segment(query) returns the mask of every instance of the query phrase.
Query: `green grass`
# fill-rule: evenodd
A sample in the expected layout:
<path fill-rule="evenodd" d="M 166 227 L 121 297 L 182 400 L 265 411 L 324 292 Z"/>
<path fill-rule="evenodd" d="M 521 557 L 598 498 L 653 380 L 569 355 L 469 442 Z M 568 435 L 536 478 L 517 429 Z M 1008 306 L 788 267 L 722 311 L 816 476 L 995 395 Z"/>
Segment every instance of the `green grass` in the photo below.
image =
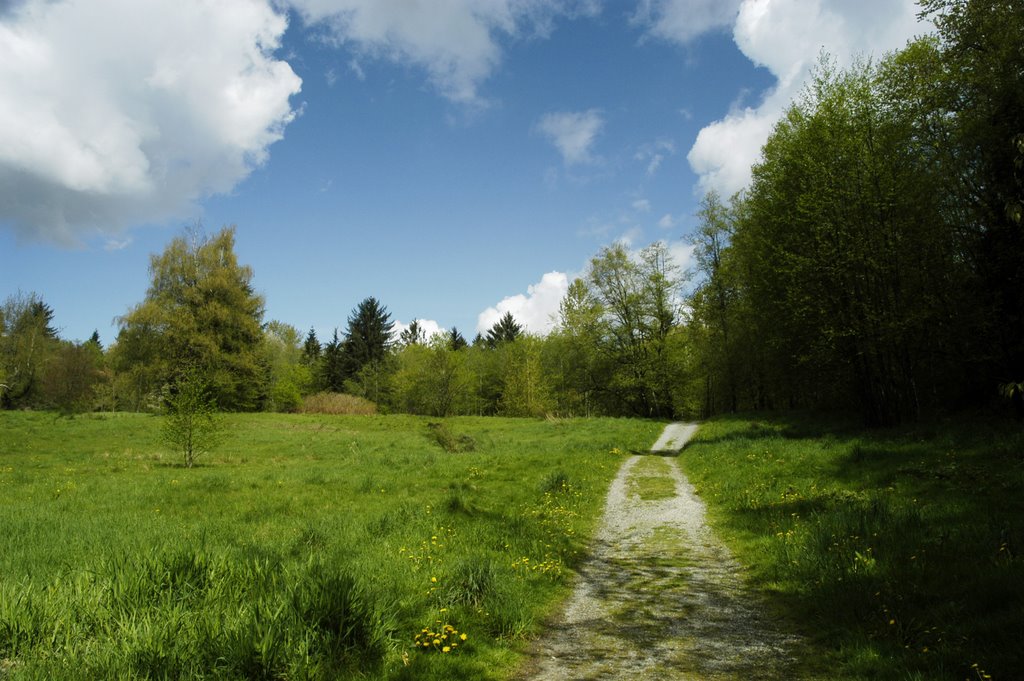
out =
<path fill-rule="evenodd" d="M 717 418 L 703 425 L 679 460 L 709 508 L 710 520 L 751 571 L 751 576 L 813 637 L 826 678 L 867 679 L 1018 679 L 1024 663 L 1024 433 L 1018 423 L 994 422 L 981 418 L 897 430 L 871 431 L 807 416 L 749 416 Z"/>
<path fill-rule="evenodd" d="M 562 596 L 601 510 L 607 486 L 622 460 L 610 450 L 645 450 L 661 430 L 657 423 L 607 419 L 557 421 L 466 418 L 446 420 L 444 428 L 474 451 L 446 452 L 423 419 L 400 416 L 233 415 L 225 443 L 190 470 L 159 442 L 159 418 L 118 413 L 65 419 L 48 414 L 3 412 L 0 421 L 0 679 L 193 678 L 230 679 L 501 679 L 516 667 L 531 636 Z M 459 633 L 442 641 L 446 624 Z"/>

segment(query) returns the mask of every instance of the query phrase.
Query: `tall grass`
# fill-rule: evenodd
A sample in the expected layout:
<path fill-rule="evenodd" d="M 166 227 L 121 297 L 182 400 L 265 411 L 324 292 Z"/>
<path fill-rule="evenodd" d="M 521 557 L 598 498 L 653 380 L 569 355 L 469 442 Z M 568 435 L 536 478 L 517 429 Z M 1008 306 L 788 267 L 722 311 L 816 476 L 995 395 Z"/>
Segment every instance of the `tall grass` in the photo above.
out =
<path fill-rule="evenodd" d="M 600 510 L 607 485 L 620 462 L 608 450 L 647 447 L 657 434 L 658 424 L 621 420 L 541 421 L 463 418 L 446 423 L 451 432 L 473 438 L 475 451 L 450 454 L 438 446 L 424 420 L 406 416 L 231 415 L 224 445 L 187 470 L 159 441 L 159 418 L 139 415 L 108 415 L 62 419 L 46 414 L 0 412 L 0 679 L 192 678 L 265 679 L 498 679 L 510 674 L 540 620 L 563 594 Z M 446 625 L 457 632 L 458 645 L 416 646 L 424 629 L 444 635 Z M 568 485 L 572 494 L 550 490 L 552 476 Z"/>
<path fill-rule="evenodd" d="M 705 424 L 681 456 L 684 468 L 707 502 L 714 523 L 750 567 L 753 579 L 771 591 L 819 643 L 828 677 L 866 679 L 950 679 L 1019 678 L 1024 665 L 1024 439 L 1019 425 L 975 419 L 890 431 L 869 431 L 808 416 L 724 417 Z"/>
<path fill-rule="evenodd" d="M 299 413 L 316 414 L 343 415 L 373 415 L 377 413 L 377 408 L 376 404 L 362 397 L 341 393 L 322 392 L 304 397 L 298 409 Z"/>

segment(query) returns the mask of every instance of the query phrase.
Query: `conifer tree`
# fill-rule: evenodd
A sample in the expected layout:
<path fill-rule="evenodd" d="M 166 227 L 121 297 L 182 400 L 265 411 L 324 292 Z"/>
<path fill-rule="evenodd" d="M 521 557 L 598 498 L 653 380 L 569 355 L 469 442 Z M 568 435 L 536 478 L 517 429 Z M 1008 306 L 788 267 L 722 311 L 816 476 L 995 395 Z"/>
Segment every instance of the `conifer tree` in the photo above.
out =
<path fill-rule="evenodd" d="M 358 304 L 348 319 L 348 325 L 345 338 L 342 344 L 342 352 L 344 365 L 342 381 L 356 377 L 366 364 L 383 361 L 392 343 L 392 334 L 393 324 L 390 314 L 374 297 L 368 297 Z"/>
<path fill-rule="evenodd" d="M 488 346 L 492 348 L 507 342 L 511 342 L 523 334 L 523 328 L 520 324 L 516 322 L 511 312 L 506 312 L 491 328 L 487 333 L 485 341 Z"/>

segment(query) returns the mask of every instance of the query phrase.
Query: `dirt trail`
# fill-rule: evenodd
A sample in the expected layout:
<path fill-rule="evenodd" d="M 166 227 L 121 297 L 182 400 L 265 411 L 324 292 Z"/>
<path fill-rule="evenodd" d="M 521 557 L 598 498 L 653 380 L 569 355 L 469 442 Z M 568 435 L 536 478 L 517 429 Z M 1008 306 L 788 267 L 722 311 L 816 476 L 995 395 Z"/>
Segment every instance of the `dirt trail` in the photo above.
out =
<path fill-rule="evenodd" d="M 624 462 L 609 491 L 604 514 L 589 560 L 582 566 L 576 587 L 562 618 L 537 641 L 528 679 L 543 680 L 625 679 L 760 680 L 789 678 L 798 638 L 784 632 L 766 613 L 761 602 L 743 583 L 740 567 L 706 524 L 704 506 L 672 456 L 656 456 L 679 451 L 696 430 L 695 424 L 671 424 L 647 456 L 633 456 Z"/>

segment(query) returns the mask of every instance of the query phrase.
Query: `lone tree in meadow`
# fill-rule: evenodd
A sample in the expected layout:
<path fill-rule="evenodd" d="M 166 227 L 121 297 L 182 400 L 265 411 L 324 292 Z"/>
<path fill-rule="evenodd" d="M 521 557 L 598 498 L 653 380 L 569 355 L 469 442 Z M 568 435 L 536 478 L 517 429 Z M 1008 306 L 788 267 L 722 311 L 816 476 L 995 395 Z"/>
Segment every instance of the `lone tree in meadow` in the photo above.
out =
<path fill-rule="evenodd" d="M 217 414 L 216 407 L 205 377 L 191 364 L 180 370 L 175 380 L 167 386 L 163 401 L 165 413 L 161 435 L 165 444 L 183 455 L 186 467 L 192 468 L 197 457 L 212 450 L 220 442 L 223 431 L 222 423 Z"/>

